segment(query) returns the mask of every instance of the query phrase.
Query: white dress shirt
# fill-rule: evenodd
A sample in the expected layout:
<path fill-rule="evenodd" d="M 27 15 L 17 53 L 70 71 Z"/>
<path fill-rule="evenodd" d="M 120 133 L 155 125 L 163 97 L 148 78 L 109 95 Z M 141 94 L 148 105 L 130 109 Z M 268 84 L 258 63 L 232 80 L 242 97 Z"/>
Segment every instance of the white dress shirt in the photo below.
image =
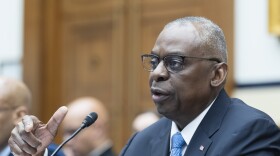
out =
<path fill-rule="evenodd" d="M 187 145 L 190 143 L 191 139 L 199 125 L 213 104 L 215 100 L 201 113 L 192 121 L 185 127 L 184 128 L 181 132 L 182 136 L 186 143 L 187 144 L 183 147 L 182 154 L 183 156 L 186 151 L 187 147 Z M 173 120 L 172 123 L 170 137 L 170 152 L 171 150 L 171 145 L 172 137 L 175 133 L 180 132 L 175 122 Z"/>
<path fill-rule="evenodd" d="M 9 146 L 7 146 L 1 151 L 0 152 L 0 156 L 8 156 L 10 153 L 11 152 Z"/>

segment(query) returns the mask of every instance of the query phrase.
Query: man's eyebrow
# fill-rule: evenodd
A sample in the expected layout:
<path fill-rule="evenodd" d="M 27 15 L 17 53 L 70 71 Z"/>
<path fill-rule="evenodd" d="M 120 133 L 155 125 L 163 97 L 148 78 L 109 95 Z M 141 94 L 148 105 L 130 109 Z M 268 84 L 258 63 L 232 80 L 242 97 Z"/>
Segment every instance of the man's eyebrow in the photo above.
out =
<path fill-rule="evenodd" d="M 182 56 L 184 52 L 178 51 L 174 51 L 172 52 L 171 50 L 170 53 L 169 51 L 167 55 L 178 55 Z"/>
<path fill-rule="evenodd" d="M 185 52 L 179 51 L 168 51 L 166 55 L 166 56 L 171 55 L 177 55 L 184 56 L 183 52 L 184 53 Z M 157 53 L 156 55 L 154 51 L 152 51 L 149 53 L 155 55 L 159 56 Z"/>

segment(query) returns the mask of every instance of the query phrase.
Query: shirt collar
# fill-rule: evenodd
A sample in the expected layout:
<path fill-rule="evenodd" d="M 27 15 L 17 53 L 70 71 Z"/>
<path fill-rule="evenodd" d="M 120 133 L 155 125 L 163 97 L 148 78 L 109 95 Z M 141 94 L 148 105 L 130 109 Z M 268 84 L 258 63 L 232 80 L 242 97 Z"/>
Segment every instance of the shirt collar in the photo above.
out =
<path fill-rule="evenodd" d="M 182 136 L 184 139 L 187 145 L 189 144 L 191 139 L 199 125 L 213 104 L 216 99 L 214 99 L 212 103 L 202 112 L 193 120 L 185 127 L 184 128 L 181 132 Z M 170 144 L 171 142 L 171 138 L 176 132 L 180 132 L 177 126 L 173 120 L 172 123 L 170 137 Z"/>
<path fill-rule="evenodd" d="M 0 152 L 0 156 L 8 156 L 10 153 L 11 152 L 9 146 L 7 146 L 1 151 Z"/>

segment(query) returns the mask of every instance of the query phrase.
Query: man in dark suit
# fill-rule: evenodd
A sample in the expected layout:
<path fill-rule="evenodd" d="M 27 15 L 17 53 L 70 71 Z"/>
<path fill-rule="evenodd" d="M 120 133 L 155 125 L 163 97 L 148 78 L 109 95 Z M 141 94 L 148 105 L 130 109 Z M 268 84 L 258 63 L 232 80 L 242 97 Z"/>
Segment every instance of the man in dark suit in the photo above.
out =
<path fill-rule="evenodd" d="M 157 122 L 144 130 L 135 134 L 129 141 L 120 155 L 125 156 L 179 156 L 183 155 L 188 156 L 280 156 L 280 130 L 269 116 L 262 112 L 246 105 L 241 100 L 229 98 L 224 89 L 228 69 L 227 62 L 227 50 L 224 35 L 221 29 L 215 24 L 205 18 L 197 17 L 186 17 L 174 21 L 166 25 L 160 34 L 150 54 L 146 54 L 142 56 L 143 67 L 150 72 L 150 85 L 152 97 L 159 113 L 165 116 Z M 67 108 L 61 107 L 54 114 L 47 124 L 42 124 L 35 116 L 28 116 L 14 129 L 10 138 L 9 144 L 14 153 L 20 154 L 24 154 L 28 153 L 32 154 L 42 151 L 50 143 L 54 136 L 58 126 L 67 112 Z M 29 132 L 39 130 L 43 135 L 35 135 Z M 29 144 L 21 144 L 17 142 L 24 142 Z M 43 145 L 39 146 L 41 142 Z"/>
<path fill-rule="evenodd" d="M 279 129 L 271 118 L 266 114 L 247 105 L 239 99 L 233 99 L 229 98 L 224 89 L 228 69 L 227 62 L 227 49 L 224 35 L 221 29 L 215 24 L 207 19 L 199 17 L 187 17 L 173 21 L 165 26 L 156 41 L 151 53 L 142 55 L 143 68 L 150 72 L 149 82 L 151 90 L 152 98 L 156 106 L 159 113 L 166 116 L 159 121 L 148 128 L 132 136 L 126 146 L 122 151 L 121 156 L 179 156 L 183 155 L 188 156 L 275 156 L 280 156 L 280 133 Z"/>
<path fill-rule="evenodd" d="M 5 77 L 0 77 L 0 156 L 10 156 L 14 155 L 10 152 L 10 148 L 8 146 L 8 140 L 10 136 L 10 134 L 15 125 L 20 121 L 24 115 L 28 114 L 31 106 L 31 94 L 29 90 L 25 84 L 22 81 L 11 78 Z M 48 155 L 49 155 L 54 151 L 57 146 L 55 144 L 51 144 L 47 147 L 48 149 Z M 64 156 L 63 152 L 59 152 L 56 156 Z"/>

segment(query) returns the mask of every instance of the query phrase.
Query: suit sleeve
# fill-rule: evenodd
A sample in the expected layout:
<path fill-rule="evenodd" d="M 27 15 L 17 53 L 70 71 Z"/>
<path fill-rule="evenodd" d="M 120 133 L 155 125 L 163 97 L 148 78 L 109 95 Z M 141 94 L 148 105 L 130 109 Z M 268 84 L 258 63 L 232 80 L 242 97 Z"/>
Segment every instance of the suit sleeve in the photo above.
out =
<path fill-rule="evenodd" d="M 134 138 L 138 133 L 134 133 L 136 134 L 133 134 L 131 138 L 130 138 L 125 146 L 122 150 L 119 156 L 124 156 L 126 152 Z"/>

